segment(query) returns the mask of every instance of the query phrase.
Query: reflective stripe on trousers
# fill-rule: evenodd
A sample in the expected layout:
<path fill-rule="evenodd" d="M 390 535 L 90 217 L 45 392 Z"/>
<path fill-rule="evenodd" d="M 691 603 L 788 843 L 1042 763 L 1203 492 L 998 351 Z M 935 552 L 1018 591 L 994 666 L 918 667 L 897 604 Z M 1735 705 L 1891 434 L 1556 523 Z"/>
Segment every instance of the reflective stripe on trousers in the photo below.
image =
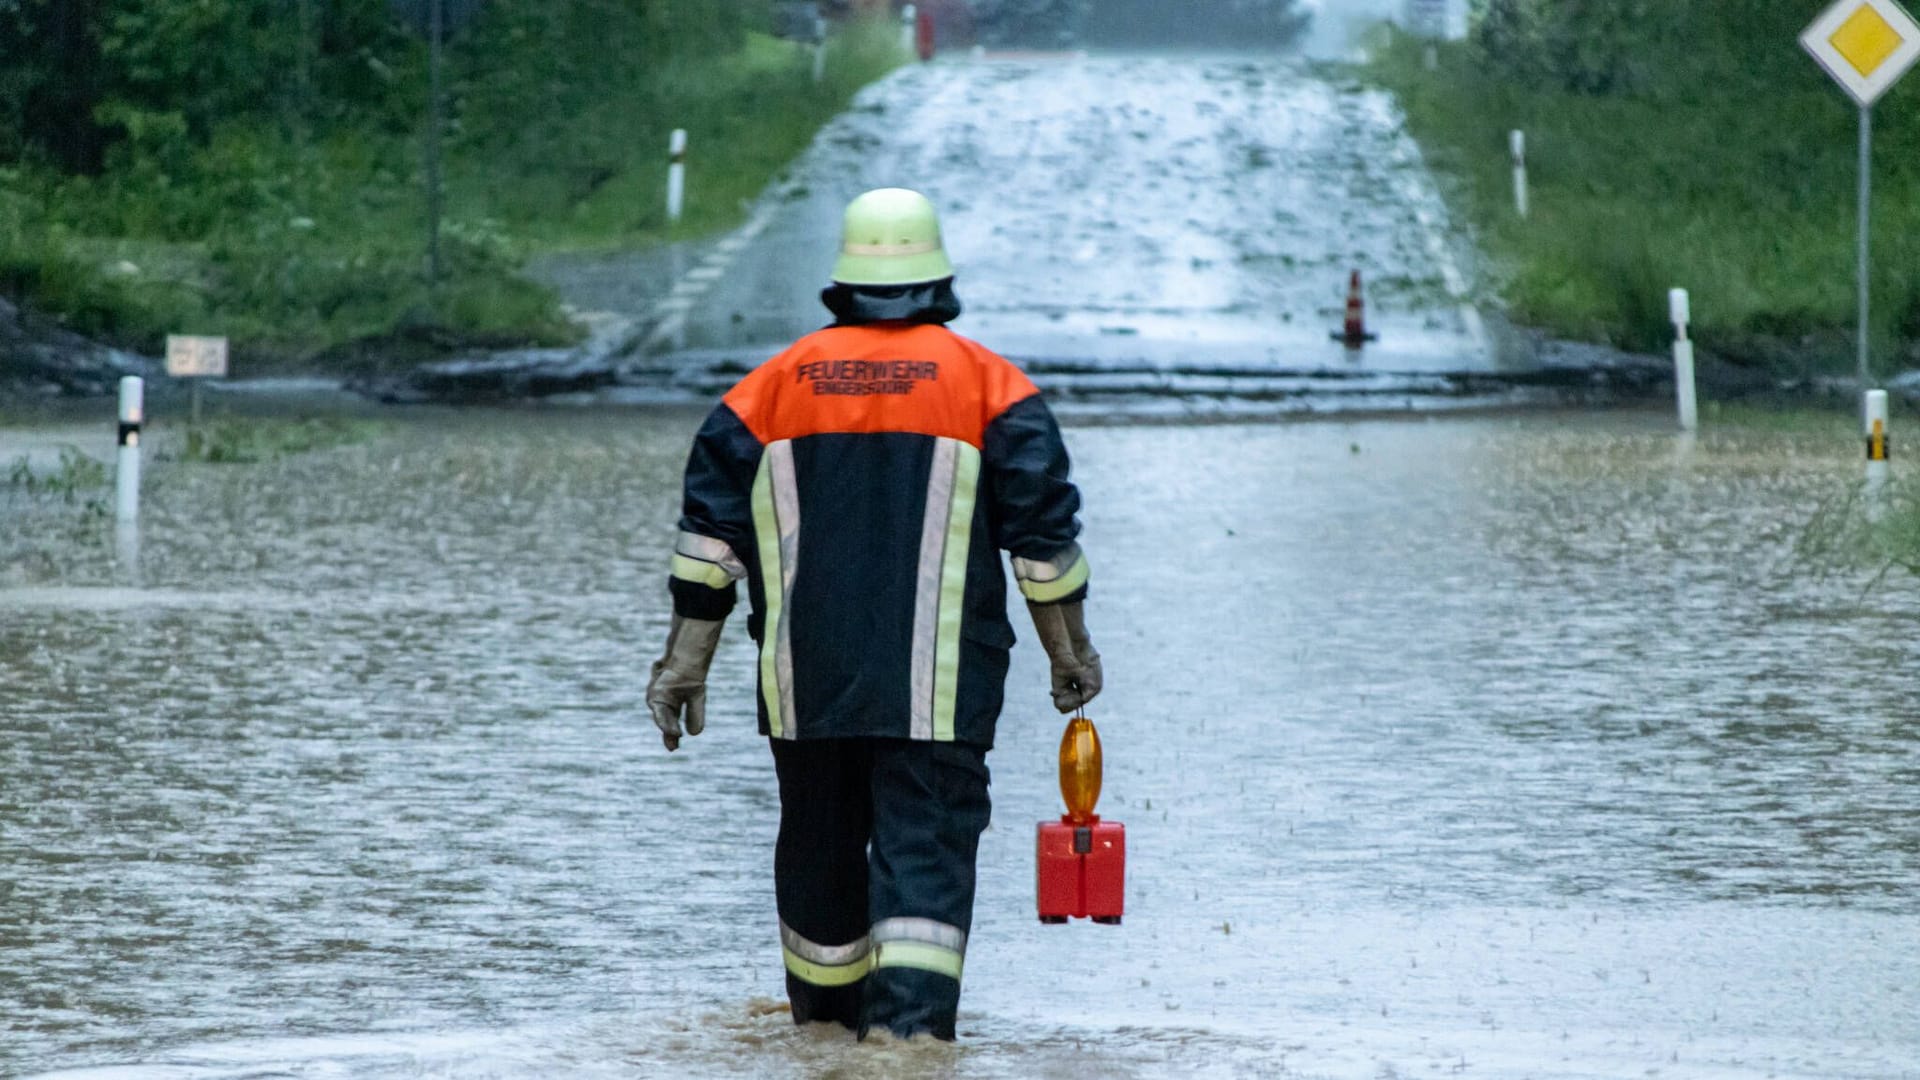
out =
<path fill-rule="evenodd" d="M 823 946 L 803 938 L 782 921 L 780 927 L 784 965 L 788 972 L 812 985 L 827 987 L 844 986 L 861 980 L 872 970 L 893 967 L 916 968 L 960 980 L 963 972 L 966 934 L 955 926 L 924 918 L 895 917 L 877 922 L 868 936 L 846 945 Z"/>
<path fill-rule="evenodd" d="M 975 894 L 978 841 L 991 816 L 986 749 L 960 742 L 916 741 L 898 738 L 768 739 L 780 790 L 780 824 L 773 865 L 779 919 L 815 942 L 868 942 L 870 974 L 860 980 L 856 959 L 848 953 L 798 952 L 787 965 L 788 992 L 796 1018 L 884 1026 L 901 1035 L 923 1030 L 951 1038 L 961 990 L 960 978 Z M 831 977 L 854 979 L 837 987 L 809 981 Z M 829 973 L 814 968 L 845 964 L 857 966 Z M 783 936 L 783 952 L 794 952 L 795 941 Z"/>
<path fill-rule="evenodd" d="M 784 964 L 787 971 L 810 984 L 827 987 L 848 985 L 865 977 L 872 968 L 871 942 L 867 936 L 845 945 L 827 946 L 812 942 L 795 932 L 782 919 L 780 929 Z"/>
<path fill-rule="evenodd" d="M 900 967 L 917 968 L 961 980 L 967 934 L 957 927 L 930 919 L 907 917 L 883 919 L 874 925 L 868 937 L 874 945 L 875 968 Z"/>

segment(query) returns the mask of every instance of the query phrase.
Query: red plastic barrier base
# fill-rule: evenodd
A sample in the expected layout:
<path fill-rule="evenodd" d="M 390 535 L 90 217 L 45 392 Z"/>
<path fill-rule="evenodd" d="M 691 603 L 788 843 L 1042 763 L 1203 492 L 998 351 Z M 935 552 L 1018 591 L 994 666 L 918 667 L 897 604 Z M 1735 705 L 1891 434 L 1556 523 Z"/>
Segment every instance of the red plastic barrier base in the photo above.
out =
<path fill-rule="evenodd" d="M 1101 820 L 1096 814 L 1084 825 L 1077 825 L 1069 818 L 1038 824 L 1037 869 L 1038 916 L 1043 923 L 1064 923 L 1070 918 L 1089 918 L 1097 923 L 1117 925 L 1122 921 L 1124 904 L 1125 832 L 1122 823 Z"/>

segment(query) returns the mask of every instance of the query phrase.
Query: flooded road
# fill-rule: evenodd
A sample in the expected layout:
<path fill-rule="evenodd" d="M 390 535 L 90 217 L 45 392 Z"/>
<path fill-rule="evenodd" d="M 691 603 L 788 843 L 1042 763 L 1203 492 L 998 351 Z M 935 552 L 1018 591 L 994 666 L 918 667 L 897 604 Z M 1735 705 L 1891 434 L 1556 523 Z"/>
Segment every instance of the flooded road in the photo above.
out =
<path fill-rule="evenodd" d="M 750 366 L 829 320 L 817 297 L 831 272 L 846 202 L 868 188 L 898 186 L 922 189 L 938 205 L 965 313 L 954 328 L 1019 361 L 1050 394 L 1078 399 L 1155 395 L 1173 412 L 1212 411 L 1221 399 L 1292 403 L 1292 408 L 1401 407 L 1405 396 L 1455 392 L 1442 377 L 1496 370 L 1495 348 L 1473 300 L 1470 245 L 1461 241 L 1391 97 L 1277 55 L 1064 55 L 1006 59 L 955 57 L 902 69 L 862 92 L 762 199 L 742 228 L 720 241 L 632 255 L 549 258 L 534 268 L 592 326 L 632 334 L 634 352 L 602 398 L 655 400 L 670 390 L 712 397 Z M 1351 272 L 1362 273 L 1374 343 L 1351 350 L 1329 336 L 1342 329 Z"/>
<path fill-rule="evenodd" d="M 1920 590 L 1909 579 L 1811 575 L 1792 555 L 1799 524 L 1857 468 L 1852 445 L 1783 431 L 1713 430 L 1688 451 L 1653 416 L 1560 414 L 1317 424 L 1070 428 L 1096 580 L 1088 614 L 1110 678 L 1096 709 L 1110 763 L 1102 809 L 1133 833 L 1126 926 L 1040 927 L 1032 916 L 1032 823 L 1057 812 L 1044 660 L 1029 640 L 1015 650 L 957 1046 L 857 1046 L 842 1034 L 794 1031 L 784 1013 L 770 871 L 777 799 L 765 743 L 751 732 L 751 647 L 737 618 L 715 668 L 708 732 L 668 757 L 639 703 L 668 615 L 664 581 L 693 411 L 394 413 L 365 442 L 244 467 L 151 463 L 141 586 L 119 585 L 103 523 L 55 495 L 0 491 L 0 1075 L 136 1078 L 535 1076 L 1914 1077 L 1920 1070 Z"/>

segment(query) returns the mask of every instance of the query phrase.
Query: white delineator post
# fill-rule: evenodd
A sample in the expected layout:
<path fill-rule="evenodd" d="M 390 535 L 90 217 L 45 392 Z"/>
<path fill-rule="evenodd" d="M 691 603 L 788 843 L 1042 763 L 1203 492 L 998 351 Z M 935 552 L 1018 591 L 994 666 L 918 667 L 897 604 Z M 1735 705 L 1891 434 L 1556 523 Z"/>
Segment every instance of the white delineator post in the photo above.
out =
<path fill-rule="evenodd" d="M 1682 430 L 1690 432 L 1698 428 L 1698 418 L 1694 348 L 1688 334 L 1690 319 L 1690 299 L 1688 291 L 1682 288 L 1672 288 L 1669 293 L 1670 317 L 1675 327 L 1676 336 L 1673 347 L 1676 396 L 1679 424 Z"/>
<path fill-rule="evenodd" d="M 139 376 L 127 376 L 120 379 L 118 401 L 118 445 L 116 469 L 116 521 L 122 525 L 130 525 L 137 521 L 139 511 L 141 456 L 139 447 L 144 419 L 144 382 Z"/>
<path fill-rule="evenodd" d="M 915 51 L 916 47 L 915 33 L 918 13 L 915 4 L 907 4 L 902 9 L 903 29 L 902 27 L 901 46 L 902 50 L 910 53 Z"/>
<path fill-rule="evenodd" d="M 1890 469 L 1889 460 L 1890 454 L 1888 424 L 1889 420 L 1889 398 L 1886 390 L 1869 390 L 1865 396 L 1865 421 L 1867 448 L 1867 464 L 1866 477 L 1870 493 L 1877 494 L 1889 478 Z"/>
<path fill-rule="evenodd" d="M 1515 203 L 1518 216 L 1523 219 L 1529 216 L 1528 186 L 1525 155 L 1525 133 L 1520 130 L 1512 130 L 1509 137 L 1510 152 L 1512 163 Z"/>
<path fill-rule="evenodd" d="M 667 212 L 669 221 L 676 223 L 682 219 L 685 200 L 685 163 L 688 141 L 686 129 L 676 129 L 671 133 L 669 150 L 670 156 L 667 197 Z"/>

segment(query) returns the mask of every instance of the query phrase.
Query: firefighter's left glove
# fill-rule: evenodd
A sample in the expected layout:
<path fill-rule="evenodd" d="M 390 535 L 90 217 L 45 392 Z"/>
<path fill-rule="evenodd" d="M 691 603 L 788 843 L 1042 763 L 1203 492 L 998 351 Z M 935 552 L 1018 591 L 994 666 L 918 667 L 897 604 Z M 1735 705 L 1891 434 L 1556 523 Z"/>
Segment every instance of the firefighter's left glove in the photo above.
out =
<path fill-rule="evenodd" d="M 668 751 L 677 750 L 683 735 L 698 735 L 704 729 L 706 685 L 709 668 L 718 646 L 724 620 L 703 620 L 684 618 L 676 614 L 673 619 L 665 653 L 652 667 L 652 675 L 646 692 L 646 702 Z"/>
<path fill-rule="evenodd" d="M 1103 671 L 1099 654 L 1094 649 L 1085 626 L 1083 601 L 1075 601 L 1041 605 L 1030 601 L 1028 605 L 1039 639 L 1049 657 L 1053 702 L 1059 713 L 1072 713 L 1094 699 L 1102 689 Z"/>

